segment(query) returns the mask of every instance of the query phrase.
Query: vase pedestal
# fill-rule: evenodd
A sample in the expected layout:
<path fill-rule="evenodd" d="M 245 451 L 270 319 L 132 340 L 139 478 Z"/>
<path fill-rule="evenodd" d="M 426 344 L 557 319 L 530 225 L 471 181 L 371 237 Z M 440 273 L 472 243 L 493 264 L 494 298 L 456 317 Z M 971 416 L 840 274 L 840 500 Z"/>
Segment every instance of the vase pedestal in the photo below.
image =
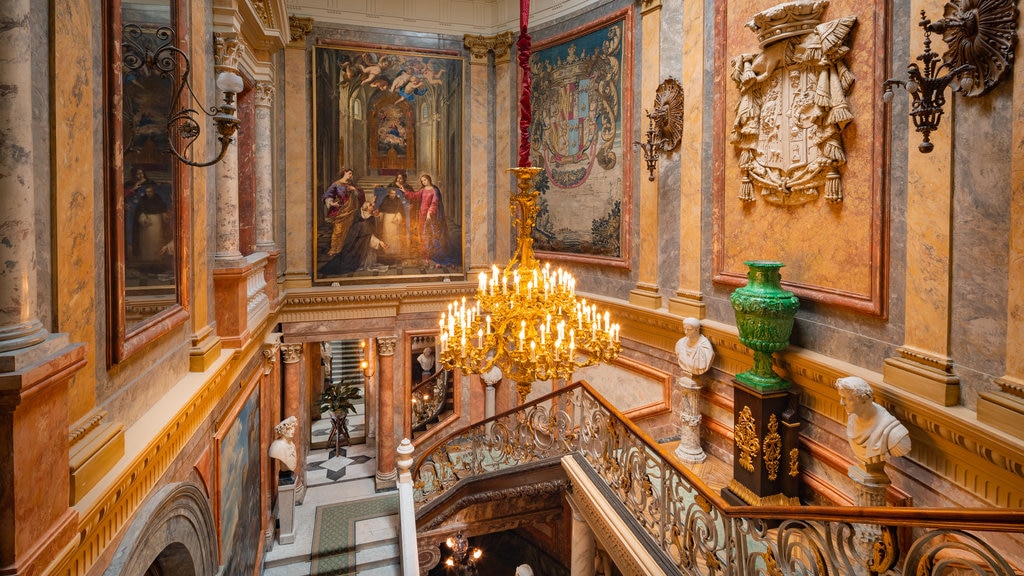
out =
<path fill-rule="evenodd" d="M 761 391 L 734 379 L 734 448 L 733 461 L 734 475 L 728 486 L 722 489 L 722 496 L 731 503 L 737 505 L 799 505 L 799 433 L 800 423 L 797 418 L 797 408 L 799 404 L 799 393 L 790 389 L 770 391 Z"/>

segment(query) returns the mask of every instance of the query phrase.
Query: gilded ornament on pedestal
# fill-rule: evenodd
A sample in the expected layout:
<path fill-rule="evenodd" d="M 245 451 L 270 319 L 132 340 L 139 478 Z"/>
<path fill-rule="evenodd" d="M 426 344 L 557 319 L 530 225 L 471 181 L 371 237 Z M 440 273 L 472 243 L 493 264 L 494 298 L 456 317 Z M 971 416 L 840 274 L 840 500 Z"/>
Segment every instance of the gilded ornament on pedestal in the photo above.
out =
<path fill-rule="evenodd" d="M 731 62 L 731 77 L 740 92 L 730 139 L 739 154 L 739 166 L 743 173 L 739 199 L 753 202 L 756 191 L 769 203 L 784 205 L 798 205 L 816 199 L 824 187 L 826 200 L 837 204 L 843 197 L 840 169 L 847 162 L 841 132 L 855 118 L 847 100 L 855 77 L 845 61 L 850 48 L 847 44 L 857 17 L 847 16 L 821 24 L 822 13 L 828 6 L 828 0 L 799 0 L 778 5 L 757 14 L 745 25 L 757 34 L 761 52 L 737 55 Z"/>
<path fill-rule="evenodd" d="M 760 442 L 756 435 L 755 420 L 749 406 L 744 406 L 740 413 L 735 432 L 735 442 L 740 451 L 739 464 L 749 472 L 753 473 L 754 469 L 753 460 L 757 458 L 757 455 L 760 449 Z"/>
<path fill-rule="evenodd" d="M 769 432 L 763 441 L 764 463 L 768 473 L 768 478 L 771 482 L 777 479 L 781 455 L 781 438 L 778 432 L 778 421 L 775 414 L 771 414 L 769 420 L 768 426 Z"/>
<path fill-rule="evenodd" d="M 796 477 L 799 473 L 799 452 L 797 448 L 792 448 L 789 452 L 789 475 L 792 477 Z"/>

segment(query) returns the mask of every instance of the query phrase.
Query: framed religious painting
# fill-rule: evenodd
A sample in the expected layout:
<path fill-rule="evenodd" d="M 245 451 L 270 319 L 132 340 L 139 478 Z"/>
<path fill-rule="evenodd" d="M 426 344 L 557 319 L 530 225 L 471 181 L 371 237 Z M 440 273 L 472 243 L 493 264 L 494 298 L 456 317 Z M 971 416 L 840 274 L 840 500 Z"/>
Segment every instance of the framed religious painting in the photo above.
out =
<path fill-rule="evenodd" d="M 259 509 L 262 503 L 260 480 L 262 451 L 261 446 L 260 376 L 263 370 L 257 369 L 244 392 L 221 424 L 215 436 L 217 463 L 216 471 L 217 485 L 217 522 L 219 527 L 222 574 L 234 576 L 251 576 L 257 573 L 263 544 L 261 519 L 265 516 Z"/>
<path fill-rule="evenodd" d="M 532 81 L 532 122 L 530 126 L 531 164 L 543 168 L 536 181 L 539 211 L 533 233 L 534 249 L 548 259 L 577 261 L 629 268 L 633 147 L 623 144 L 632 140 L 632 36 L 633 24 L 632 9 L 625 9 L 566 34 L 536 42 L 530 61 Z"/>
<path fill-rule="evenodd" d="M 463 201 L 462 176 L 464 59 L 456 52 L 418 51 L 320 44 L 313 49 L 314 91 L 314 199 L 313 256 L 315 281 L 351 283 L 442 279 L 449 276 L 463 277 Z"/>

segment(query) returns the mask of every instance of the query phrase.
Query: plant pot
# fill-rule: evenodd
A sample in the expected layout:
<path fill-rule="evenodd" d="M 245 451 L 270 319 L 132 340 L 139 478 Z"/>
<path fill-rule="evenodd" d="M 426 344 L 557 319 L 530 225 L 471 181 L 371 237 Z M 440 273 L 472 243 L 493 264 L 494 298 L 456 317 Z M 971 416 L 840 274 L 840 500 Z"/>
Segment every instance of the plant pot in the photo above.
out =
<path fill-rule="evenodd" d="M 729 298 L 734 310 L 741 343 L 754 351 L 754 365 L 751 369 L 736 376 L 737 380 L 762 392 L 786 389 L 791 385 L 775 373 L 772 366 L 772 353 L 783 349 L 788 345 L 796 313 L 799 308 L 799 301 L 797 297 L 781 287 L 781 276 L 779 269 L 785 265 L 781 262 L 765 261 L 745 261 L 748 268 L 748 284 L 735 290 Z"/>

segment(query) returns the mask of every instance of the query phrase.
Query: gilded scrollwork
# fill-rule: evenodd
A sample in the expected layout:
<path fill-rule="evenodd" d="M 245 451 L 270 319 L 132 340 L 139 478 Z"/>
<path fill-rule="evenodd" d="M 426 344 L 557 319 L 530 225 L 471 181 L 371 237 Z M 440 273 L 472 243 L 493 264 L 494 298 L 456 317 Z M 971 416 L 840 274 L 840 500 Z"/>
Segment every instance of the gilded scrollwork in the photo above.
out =
<path fill-rule="evenodd" d="M 769 419 L 768 428 L 769 432 L 765 437 L 763 441 L 764 464 L 768 472 L 768 480 L 773 481 L 777 480 L 781 456 L 781 437 L 778 432 L 778 421 L 775 414 L 771 414 Z"/>
<path fill-rule="evenodd" d="M 792 477 L 796 477 L 799 473 L 799 452 L 798 448 L 792 448 L 789 452 L 789 475 Z"/>
<path fill-rule="evenodd" d="M 756 191 L 769 203 L 784 205 L 798 205 L 816 199 L 823 187 L 828 202 L 841 202 L 843 197 L 840 169 L 847 161 L 840 133 L 855 118 L 847 100 L 855 78 L 845 61 L 850 49 L 847 43 L 857 17 L 847 16 L 821 24 L 822 13 L 828 6 L 828 0 L 798 0 L 778 5 L 756 14 L 746 26 L 758 35 L 761 52 L 737 55 L 731 62 L 731 77 L 740 92 L 730 139 L 739 154 L 739 166 L 743 173 L 739 198 L 744 201 L 754 201 Z"/>
<path fill-rule="evenodd" d="M 756 433 L 755 420 L 749 406 L 744 406 L 739 415 L 735 431 L 735 442 L 740 452 L 739 462 L 741 466 L 749 472 L 753 473 L 755 469 L 754 464 L 760 449 L 760 442 Z"/>

